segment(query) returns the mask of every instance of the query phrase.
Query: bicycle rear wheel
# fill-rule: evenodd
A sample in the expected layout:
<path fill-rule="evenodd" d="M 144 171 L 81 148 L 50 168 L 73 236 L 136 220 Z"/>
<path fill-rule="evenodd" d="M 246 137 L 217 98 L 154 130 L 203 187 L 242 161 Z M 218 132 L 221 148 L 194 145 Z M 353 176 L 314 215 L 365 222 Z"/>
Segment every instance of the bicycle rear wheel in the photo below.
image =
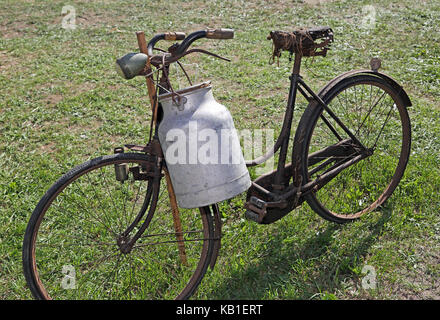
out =
<path fill-rule="evenodd" d="M 304 195 L 310 207 L 322 217 L 333 222 L 342 223 L 355 219 L 374 210 L 384 203 L 392 194 L 402 177 L 409 158 L 411 137 L 410 120 L 405 106 L 398 92 L 388 83 L 381 78 L 370 75 L 357 75 L 340 81 L 324 94 L 321 98 L 371 154 L 345 169 L 327 183 Z M 324 111 L 316 102 L 311 102 L 300 121 L 295 138 L 294 159 L 299 159 L 299 172 L 302 176 L 303 185 L 324 175 L 337 166 L 354 158 L 362 153 L 359 148 L 337 122 Z M 316 157 L 318 151 L 330 146 L 334 146 L 338 143 L 344 145 L 349 152 L 342 155 Z"/>
<path fill-rule="evenodd" d="M 28 223 L 23 245 L 23 264 L 26 281 L 36 299 L 186 299 L 194 293 L 206 271 L 211 258 L 214 242 L 212 215 L 209 208 L 180 210 L 181 231 L 176 234 L 165 179 L 154 178 L 150 171 L 152 161 L 145 154 L 122 153 L 91 160 L 73 169 L 63 176 L 51 187 L 38 204 Z M 123 250 L 124 246 L 140 228 L 144 221 L 151 218 L 151 222 L 130 250 Z M 121 165 L 127 176 L 117 179 L 116 167 Z M 140 173 L 142 178 L 134 178 L 135 173 Z"/>

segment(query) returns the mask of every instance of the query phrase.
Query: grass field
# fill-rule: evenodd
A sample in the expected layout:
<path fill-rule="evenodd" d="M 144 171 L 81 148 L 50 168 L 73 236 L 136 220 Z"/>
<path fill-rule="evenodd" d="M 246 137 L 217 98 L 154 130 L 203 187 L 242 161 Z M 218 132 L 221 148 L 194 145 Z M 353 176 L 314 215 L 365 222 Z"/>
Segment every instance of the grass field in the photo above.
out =
<path fill-rule="evenodd" d="M 199 299 L 440 299 L 440 31 L 440 1 L 293 1 L 280 0 L 270 1 L 88 1 L 1 1 L 0 6 L 0 299 L 31 299 L 22 271 L 21 252 L 23 237 L 30 214 L 45 191 L 68 169 L 96 156 L 112 153 L 114 147 L 129 143 L 143 144 L 147 138 L 150 115 L 145 80 L 140 77 L 128 82 L 118 77 L 114 69 L 115 58 L 137 50 L 135 31 L 144 30 L 148 38 L 162 31 L 193 31 L 207 27 L 235 28 L 235 39 L 226 41 L 200 40 L 197 45 L 231 59 L 231 64 L 205 56 L 194 57 L 186 61 L 197 80 L 212 80 L 215 97 L 229 108 L 239 129 L 273 128 L 277 133 L 280 129 L 288 90 L 291 66 L 285 54 L 278 64 L 268 65 L 272 45 L 265 38 L 271 30 L 290 30 L 298 26 L 330 25 L 335 33 L 335 42 L 327 57 L 308 60 L 301 74 L 317 90 L 331 79 L 344 71 L 369 67 L 369 59 L 375 55 L 382 59 L 382 71 L 396 79 L 407 91 L 413 104 L 409 111 L 412 124 L 412 144 L 410 160 L 404 176 L 393 195 L 381 210 L 368 215 L 353 223 L 341 226 L 327 222 L 318 216 L 305 204 L 274 224 L 261 226 L 244 219 L 243 195 L 220 204 L 224 226 L 221 252 L 215 269 L 207 273 L 195 297 Z M 76 15 L 76 30 L 67 30 L 61 27 L 66 14 L 61 12 L 64 5 L 73 5 Z M 363 289 L 364 265 L 375 268 L 377 288 Z M 303 98 L 295 115 L 295 124 L 306 104 Z"/>

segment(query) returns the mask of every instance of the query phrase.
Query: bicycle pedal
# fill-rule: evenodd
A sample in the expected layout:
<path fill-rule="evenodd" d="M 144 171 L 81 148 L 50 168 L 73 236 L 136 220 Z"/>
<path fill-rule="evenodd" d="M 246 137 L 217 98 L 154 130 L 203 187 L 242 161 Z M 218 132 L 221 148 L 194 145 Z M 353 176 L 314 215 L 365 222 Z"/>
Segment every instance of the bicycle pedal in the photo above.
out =
<path fill-rule="evenodd" d="M 247 201 L 244 207 L 248 210 L 245 213 L 245 217 L 249 220 L 256 222 L 261 224 L 266 214 L 267 203 L 264 201 L 255 197 L 256 196 L 251 196 L 251 197 L 248 202 Z"/>
<path fill-rule="evenodd" d="M 247 210 L 245 213 L 245 217 L 249 220 L 259 223 L 260 223 L 259 220 L 259 214 L 254 212 L 255 211 Z"/>
<path fill-rule="evenodd" d="M 265 201 L 262 200 L 254 196 L 251 196 L 250 200 L 249 201 L 250 203 L 260 209 L 262 209 L 266 207 L 267 206 Z"/>

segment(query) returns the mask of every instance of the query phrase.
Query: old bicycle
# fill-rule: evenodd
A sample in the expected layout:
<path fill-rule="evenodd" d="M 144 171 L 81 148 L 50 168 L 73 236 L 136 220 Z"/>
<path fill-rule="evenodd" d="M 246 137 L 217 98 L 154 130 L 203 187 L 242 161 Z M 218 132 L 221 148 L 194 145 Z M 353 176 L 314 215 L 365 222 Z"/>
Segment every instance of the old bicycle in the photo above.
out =
<path fill-rule="evenodd" d="M 147 145 L 129 144 L 115 149 L 114 154 L 87 161 L 63 175 L 44 195 L 30 217 L 23 244 L 23 267 L 28 286 L 36 299 L 136 299 L 186 299 L 194 293 L 209 267 L 214 268 L 220 247 L 221 223 L 217 202 L 247 190 L 246 216 L 257 223 L 266 224 L 277 221 L 305 201 L 323 218 L 338 223 L 350 221 L 378 208 L 391 196 L 402 177 L 409 158 L 411 133 L 407 107 L 411 105 L 409 97 L 396 81 L 379 71 L 379 60 L 372 60 L 372 69 L 349 71 L 333 79 L 317 93 L 313 92 L 300 75 L 301 59 L 310 56 L 325 56 L 334 35 L 330 27 L 320 27 L 289 32 L 273 31 L 268 37 L 273 43 L 273 58 L 279 58 L 283 51 L 289 52 L 294 59 L 287 105 L 281 131 L 271 151 L 256 159 L 244 163 L 241 154 L 234 168 L 231 164 L 200 164 L 170 163 L 166 153 L 173 143 L 160 135 L 172 129 L 170 118 L 182 128 L 187 128 L 188 121 L 204 119 L 205 126 L 226 126 L 233 135 L 234 127 L 227 110 L 213 100 L 209 83 L 198 84 L 179 90 L 172 90 L 169 66 L 188 54 L 200 53 L 218 56 L 203 49 L 190 49 L 191 44 L 198 39 L 232 39 L 235 33 L 229 29 L 207 29 L 188 34 L 172 32 L 155 35 L 147 45 L 143 31 L 136 33 L 140 51 L 118 59 L 118 72 L 127 79 L 140 75 L 146 78 L 152 110 L 150 133 Z M 278 157 L 277 168 L 251 182 L 243 168 L 261 164 L 276 153 Z M 298 91 L 309 103 L 300 120 L 294 136 L 293 148 L 289 146 L 293 112 Z M 159 40 L 182 41 L 173 45 L 166 51 L 153 51 Z M 225 187 L 224 179 L 230 179 Z M 208 107 L 202 104 L 209 100 Z"/>

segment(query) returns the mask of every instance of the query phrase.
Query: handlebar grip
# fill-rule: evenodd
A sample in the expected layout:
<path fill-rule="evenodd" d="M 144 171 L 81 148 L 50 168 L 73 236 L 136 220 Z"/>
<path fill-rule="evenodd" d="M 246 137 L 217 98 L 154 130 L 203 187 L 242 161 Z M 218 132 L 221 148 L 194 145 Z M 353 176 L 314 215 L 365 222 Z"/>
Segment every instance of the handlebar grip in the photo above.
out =
<path fill-rule="evenodd" d="M 172 41 L 177 40 L 181 40 L 185 39 L 186 35 L 184 32 L 166 32 L 164 35 L 164 40 L 168 40 Z"/>
<path fill-rule="evenodd" d="M 206 38 L 211 39 L 230 39 L 234 38 L 234 31 L 233 29 L 229 29 L 222 28 L 218 29 L 207 29 L 206 32 Z"/>

